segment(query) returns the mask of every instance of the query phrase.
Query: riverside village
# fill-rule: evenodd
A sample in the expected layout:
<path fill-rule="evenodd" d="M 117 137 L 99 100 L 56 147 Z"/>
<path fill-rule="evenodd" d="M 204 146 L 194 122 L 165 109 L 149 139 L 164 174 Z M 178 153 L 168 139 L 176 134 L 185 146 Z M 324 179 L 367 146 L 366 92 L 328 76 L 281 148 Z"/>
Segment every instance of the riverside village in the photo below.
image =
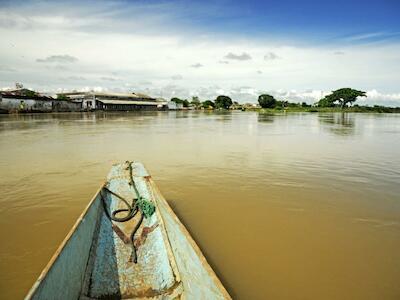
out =
<path fill-rule="evenodd" d="M 110 111 L 167 110 L 211 109 L 214 107 L 214 102 L 210 101 L 200 102 L 197 97 L 193 97 L 191 102 L 177 98 L 173 98 L 169 101 L 165 99 L 152 97 L 142 93 L 125 93 L 107 92 L 85 91 L 77 91 L 58 93 L 54 94 L 50 93 L 43 93 L 25 88 L 21 83 L 16 83 L 15 89 L 0 90 L 0 113 L 42 113 L 57 112 Z M 242 105 L 236 102 L 229 102 L 227 108 L 233 109 L 256 108 L 261 107 L 256 104 L 249 103 Z"/>
<path fill-rule="evenodd" d="M 400 112 L 400 107 L 390 107 L 377 105 L 373 106 L 354 104 L 357 100 L 367 96 L 366 92 L 348 88 L 337 89 L 330 94 L 322 95 L 320 100 L 312 104 L 304 102 L 293 102 L 285 100 L 279 100 L 268 94 L 262 94 L 258 96 L 258 102 L 251 102 L 241 103 L 232 100 L 228 95 L 218 95 L 215 100 L 208 100 L 200 101 L 199 97 L 193 96 L 191 101 L 174 97 L 169 100 L 159 98 L 136 92 L 118 92 L 80 91 L 74 90 L 70 92 L 50 93 L 42 93 L 26 88 L 21 83 L 16 83 L 14 88 L 0 90 L 0 113 L 4 114 L 15 113 L 40 113 L 63 112 L 122 111 L 140 111 L 193 110 L 211 110 L 215 109 L 232 110 L 254 110 L 269 113 L 282 111 L 287 112 L 364 112 L 395 113 Z"/>

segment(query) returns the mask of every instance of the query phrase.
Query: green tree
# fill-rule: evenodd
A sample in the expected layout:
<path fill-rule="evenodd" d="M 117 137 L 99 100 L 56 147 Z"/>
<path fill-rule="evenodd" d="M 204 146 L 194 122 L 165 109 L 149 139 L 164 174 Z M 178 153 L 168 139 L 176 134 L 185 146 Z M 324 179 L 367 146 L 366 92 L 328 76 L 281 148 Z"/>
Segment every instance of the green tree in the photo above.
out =
<path fill-rule="evenodd" d="M 189 105 L 189 101 L 186 99 L 185 99 L 182 101 L 183 107 L 188 107 Z"/>
<path fill-rule="evenodd" d="M 306 103 L 307 102 L 302 102 L 301 105 L 301 107 L 310 107 L 312 106 Z"/>
<path fill-rule="evenodd" d="M 188 107 L 189 105 L 189 101 L 185 99 L 183 100 L 179 98 L 175 97 L 172 97 L 174 98 L 171 98 L 171 102 L 172 101 L 178 104 L 182 104 L 184 108 L 185 107 Z"/>
<path fill-rule="evenodd" d="M 218 109 L 219 108 L 229 109 L 229 108 L 233 103 L 230 97 L 222 95 L 221 95 L 217 97 L 215 101 L 215 105 Z"/>
<path fill-rule="evenodd" d="M 183 100 L 176 97 L 172 97 L 174 98 L 171 98 L 171 102 L 172 101 L 178 104 L 178 103 L 181 104 L 183 103 Z"/>
<path fill-rule="evenodd" d="M 258 101 L 261 107 L 264 108 L 273 108 L 275 107 L 277 103 L 276 99 L 272 96 L 267 94 L 263 94 L 258 97 Z"/>
<path fill-rule="evenodd" d="M 214 102 L 210 100 L 207 100 L 203 102 L 202 105 L 204 108 L 213 108 L 215 107 L 215 103 Z"/>
<path fill-rule="evenodd" d="M 68 97 L 66 95 L 62 94 L 57 94 L 57 100 L 68 100 Z"/>
<path fill-rule="evenodd" d="M 31 90 L 24 90 L 23 95 L 29 97 L 36 97 L 40 95 L 36 92 Z"/>
<path fill-rule="evenodd" d="M 323 107 L 331 107 L 335 106 L 335 102 L 338 102 L 339 104 L 342 109 L 347 106 L 348 103 L 352 103 L 356 101 L 358 96 L 359 97 L 366 97 L 366 92 L 353 89 L 349 88 L 342 88 L 332 92 L 332 93 L 326 96 L 318 102 L 318 106 Z"/>
<path fill-rule="evenodd" d="M 325 97 L 321 99 L 317 102 L 317 106 L 320 107 L 334 107 L 335 105 L 334 101 L 335 102 L 334 98 L 329 96 L 325 96 Z"/>
<path fill-rule="evenodd" d="M 199 108 L 201 104 L 201 103 L 198 97 L 197 96 L 193 96 L 192 99 L 191 103 L 195 108 Z"/>

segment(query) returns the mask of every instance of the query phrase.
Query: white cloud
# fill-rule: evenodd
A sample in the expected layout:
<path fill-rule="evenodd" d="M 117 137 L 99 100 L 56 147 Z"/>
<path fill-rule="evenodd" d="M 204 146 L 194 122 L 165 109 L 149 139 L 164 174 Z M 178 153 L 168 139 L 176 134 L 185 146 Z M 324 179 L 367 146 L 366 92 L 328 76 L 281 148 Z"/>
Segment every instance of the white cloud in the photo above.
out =
<path fill-rule="evenodd" d="M 281 58 L 278 55 L 273 52 L 269 52 L 264 55 L 264 60 L 268 61 L 269 60 L 275 60 Z"/>
<path fill-rule="evenodd" d="M 199 68 L 203 67 L 203 65 L 199 63 L 197 63 L 190 66 L 193 68 Z"/>
<path fill-rule="evenodd" d="M 56 64 L 58 65 L 47 65 L 45 68 L 49 70 L 64 71 L 69 70 L 71 69 L 64 65 L 60 65 Z"/>
<path fill-rule="evenodd" d="M 63 78 L 63 79 L 75 81 L 82 81 L 86 80 L 86 78 L 82 76 L 69 76 L 65 78 Z"/>
<path fill-rule="evenodd" d="M 99 78 L 102 80 L 105 81 L 118 81 L 118 78 L 109 76 L 103 76 Z"/>
<path fill-rule="evenodd" d="M 110 90 L 108 89 L 100 86 L 96 86 L 90 87 L 91 86 L 86 86 L 78 90 L 81 91 L 88 92 L 92 91 L 97 92 L 106 92 Z"/>
<path fill-rule="evenodd" d="M 389 32 L 370 32 L 368 33 L 364 33 L 352 35 L 345 38 L 343 39 L 346 41 L 352 41 L 350 42 L 356 41 L 360 41 L 372 39 L 385 39 L 392 36 L 399 35 L 400 33 L 400 32 L 393 32 L 395 33 Z"/>
<path fill-rule="evenodd" d="M 75 57 L 68 55 L 52 55 L 42 59 L 36 59 L 36 62 L 43 63 L 72 63 L 77 61 L 79 60 Z"/>
<path fill-rule="evenodd" d="M 178 74 L 176 75 L 171 76 L 171 79 L 176 80 L 182 80 L 183 78 L 183 76 Z"/>
<path fill-rule="evenodd" d="M 6 66 L 4 66 L 0 65 L 0 72 L 15 72 L 16 70 L 10 67 Z"/>
<path fill-rule="evenodd" d="M 235 54 L 231 52 L 224 56 L 224 58 L 232 60 L 236 60 L 240 61 L 251 60 L 252 58 L 249 54 L 244 52 L 241 54 Z"/>
<path fill-rule="evenodd" d="M 383 93 L 379 92 L 375 89 L 366 92 L 367 97 L 362 97 L 357 100 L 359 104 L 363 104 L 372 105 L 376 104 L 379 105 L 396 106 L 400 107 L 400 93 Z"/>
<path fill-rule="evenodd" d="M 377 100 L 382 99 L 389 100 L 400 101 L 400 93 L 389 94 L 385 94 L 381 93 L 374 89 L 374 90 L 367 91 L 367 98 L 370 99 Z M 365 97 L 364 99 L 366 99 Z"/>
<path fill-rule="evenodd" d="M 142 81 L 138 83 L 141 85 L 144 86 L 152 85 L 152 82 L 150 81 Z"/>

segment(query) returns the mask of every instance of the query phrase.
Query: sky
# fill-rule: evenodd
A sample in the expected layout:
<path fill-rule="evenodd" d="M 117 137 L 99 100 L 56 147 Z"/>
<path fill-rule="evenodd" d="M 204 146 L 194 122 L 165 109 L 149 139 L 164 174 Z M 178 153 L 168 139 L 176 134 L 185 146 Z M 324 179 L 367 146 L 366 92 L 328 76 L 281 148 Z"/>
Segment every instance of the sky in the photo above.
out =
<path fill-rule="evenodd" d="M 358 0 L 312 1 L 308 0 L 254 1 L 173 1 L 31 1 L 0 1 L 0 88 L 12 88 L 18 81 L 26 87 L 45 92 L 84 90 L 131 92 L 142 92 L 153 96 L 166 98 L 199 96 L 202 100 L 213 99 L 218 95 L 225 94 L 240 102 L 256 102 L 260 93 L 269 93 L 283 100 L 312 103 L 334 90 L 345 86 L 367 91 L 368 98 L 359 100 L 360 104 L 400 106 L 400 0 Z"/>

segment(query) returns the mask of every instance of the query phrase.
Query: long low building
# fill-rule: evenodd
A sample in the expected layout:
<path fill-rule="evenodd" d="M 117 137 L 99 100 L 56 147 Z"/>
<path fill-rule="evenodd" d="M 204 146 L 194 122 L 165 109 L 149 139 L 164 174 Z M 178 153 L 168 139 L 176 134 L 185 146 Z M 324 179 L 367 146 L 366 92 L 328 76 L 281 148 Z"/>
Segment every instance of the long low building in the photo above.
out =
<path fill-rule="evenodd" d="M 0 91 L 0 113 L 27 113 L 50 112 L 67 112 L 82 111 L 81 102 L 65 100 L 54 99 L 53 97 L 38 93 L 34 91 L 27 89 L 23 88 L 19 88 L 19 89 Z"/>
<path fill-rule="evenodd" d="M 94 110 L 117 111 L 147 110 L 153 110 L 166 109 L 166 103 L 157 101 L 157 99 L 143 94 L 135 93 L 113 93 L 95 92 L 78 92 L 62 93 L 58 94 L 59 98 L 82 102 L 82 110 Z"/>
<path fill-rule="evenodd" d="M 23 96 L 6 94 L 2 94 L 0 97 L 0 112 L 2 113 L 25 112 L 23 113 L 32 112 L 52 112 L 52 100 L 46 97 L 34 96 Z"/>
<path fill-rule="evenodd" d="M 24 88 L 19 88 L 12 90 L 0 91 L 0 113 L 11 113 L 48 112 L 65 112 L 102 110 L 103 111 L 125 111 L 148 110 L 164 110 L 168 109 L 167 101 L 150 97 L 146 95 L 137 93 L 115 93 L 89 92 L 74 92 L 57 94 L 56 98 Z"/>

